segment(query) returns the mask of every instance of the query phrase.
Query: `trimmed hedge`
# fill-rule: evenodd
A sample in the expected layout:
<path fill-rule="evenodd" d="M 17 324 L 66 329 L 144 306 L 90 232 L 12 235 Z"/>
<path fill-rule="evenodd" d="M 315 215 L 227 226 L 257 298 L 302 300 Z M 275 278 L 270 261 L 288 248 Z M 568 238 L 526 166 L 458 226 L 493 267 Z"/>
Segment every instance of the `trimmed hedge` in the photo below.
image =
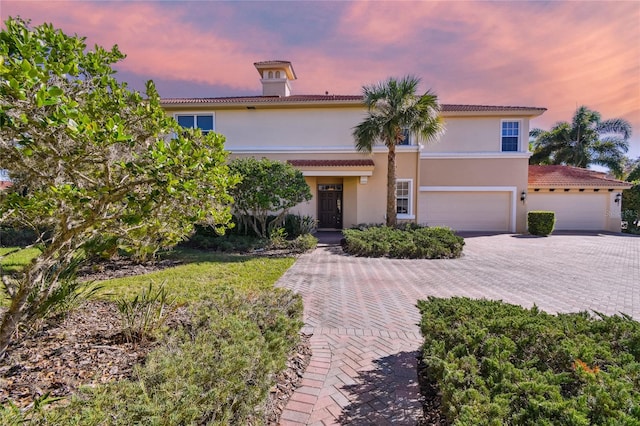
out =
<path fill-rule="evenodd" d="M 421 330 L 424 336 L 423 360 L 426 367 L 421 374 L 425 380 L 436 383 L 442 393 L 442 406 L 444 413 L 453 425 L 640 425 L 640 324 L 626 316 L 618 316 L 593 318 L 586 313 L 550 315 L 535 308 L 529 310 L 500 302 L 462 298 L 442 299 L 430 298 L 417 303 L 422 315 Z"/>
<path fill-rule="evenodd" d="M 373 257 L 379 257 L 388 256 L 392 258 L 426 258 L 431 259 L 456 258 L 461 255 L 464 244 L 464 238 L 455 235 L 449 228 L 439 227 L 422 227 L 411 224 L 401 228 L 395 228 L 383 226 L 364 226 L 360 228 L 344 230 L 343 234 L 345 238 L 343 249 L 346 253 L 358 256 Z"/>
<path fill-rule="evenodd" d="M 554 229 L 555 223 L 555 213 L 551 211 L 530 211 L 527 215 L 527 220 L 528 230 L 530 234 L 535 235 L 542 236 L 546 236 L 552 233 Z"/>

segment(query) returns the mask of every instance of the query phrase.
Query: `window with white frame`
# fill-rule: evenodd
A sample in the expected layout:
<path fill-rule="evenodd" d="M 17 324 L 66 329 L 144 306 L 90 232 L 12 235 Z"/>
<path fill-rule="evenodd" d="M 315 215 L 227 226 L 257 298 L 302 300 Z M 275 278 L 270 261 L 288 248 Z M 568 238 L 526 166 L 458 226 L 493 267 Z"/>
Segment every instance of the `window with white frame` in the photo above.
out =
<path fill-rule="evenodd" d="M 203 134 L 206 134 L 214 130 L 214 116 L 211 112 L 210 114 L 177 114 L 176 119 L 181 127 L 188 128 L 197 128 L 201 129 Z"/>
<path fill-rule="evenodd" d="M 509 152 L 518 151 L 520 135 L 520 121 L 511 121 L 503 120 L 501 124 L 501 146 L 503 152 Z"/>
<path fill-rule="evenodd" d="M 412 189 L 413 181 L 410 179 L 396 179 L 396 211 L 398 218 L 408 218 L 412 217 L 413 206 L 412 205 L 412 196 L 413 192 Z"/>

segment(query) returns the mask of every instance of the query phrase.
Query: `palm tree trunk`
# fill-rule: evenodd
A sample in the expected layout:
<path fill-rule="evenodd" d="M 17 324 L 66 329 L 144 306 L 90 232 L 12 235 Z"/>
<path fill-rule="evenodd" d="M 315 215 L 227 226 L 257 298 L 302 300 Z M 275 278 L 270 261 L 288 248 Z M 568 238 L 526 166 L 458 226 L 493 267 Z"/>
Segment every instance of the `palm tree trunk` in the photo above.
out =
<path fill-rule="evenodd" d="M 396 193 L 396 159 L 395 144 L 391 143 L 388 146 L 388 162 L 387 185 L 387 201 L 386 226 L 395 227 L 397 223 Z"/>

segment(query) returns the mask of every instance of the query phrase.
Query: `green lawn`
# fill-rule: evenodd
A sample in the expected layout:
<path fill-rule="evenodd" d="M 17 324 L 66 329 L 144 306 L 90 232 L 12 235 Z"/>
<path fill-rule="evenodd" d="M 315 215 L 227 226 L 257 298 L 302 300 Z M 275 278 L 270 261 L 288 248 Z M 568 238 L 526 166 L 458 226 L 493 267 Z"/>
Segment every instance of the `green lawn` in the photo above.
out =
<path fill-rule="evenodd" d="M 252 292 L 272 288 L 275 282 L 294 262 L 294 258 L 273 258 L 223 254 L 181 249 L 172 253 L 168 257 L 185 262 L 185 264 L 155 272 L 143 275 L 107 280 L 100 283 L 105 286 L 100 294 L 107 298 L 131 298 L 149 286 L 150 281 L 156 287 L 163 283 L 168 293 L 179 303 L 195 301 L 205 297 L 218 287 L 230 287 L 240 291 Z"/>
<path fill-rule="evenodd" d="M 100 283 L 104 287 L 97 297 L 110 299 L 133 298 L 151 283 L 156 287 L 163 283 L 168 293 L 180 303 L 198 300 L 210 293 L 213 289 L 224 286 L 244 291 L 264 290 L 273 287 L 275 282 L 294 262 L 293 258 L 254 257 L 243 255 L 224 254 L 187 249 L 176 249 L 163 257 L 181 261 L 182 265 L 143 275 L 107 280 Z M 4 258 L 0 263 L 5 272 L 15 272 L 30 262 L 40 251 L 35 248 L 18 251 Z M 0 248 L 0 257 L 16 249 L 14 248 Z"/>

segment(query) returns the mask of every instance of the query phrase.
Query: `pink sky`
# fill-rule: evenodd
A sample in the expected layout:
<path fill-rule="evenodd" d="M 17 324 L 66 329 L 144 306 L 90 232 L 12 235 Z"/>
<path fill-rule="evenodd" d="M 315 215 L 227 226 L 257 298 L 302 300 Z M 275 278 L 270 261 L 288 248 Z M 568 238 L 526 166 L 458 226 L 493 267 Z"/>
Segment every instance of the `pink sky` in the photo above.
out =
<path fill-rule="evenodd" d="M 544 115 L 533 122 L 534 127 L 548 128 L 558 121 L 570 119 L 577 106 L 585 105 L 600 112 L 604 118 L 622 117 L 630 121 L 634 129 L 629 156 L 640 157 L 640 1 L 503 2 L 390 2 L 154 1 L 1 1 L 0 14 L 3 21 L 9 16 L 20 16 L 37 24 L 49 22 L 67 32 L 86 36 L 89 45 L 98 44 L 108 47 L 117 44 L 128 56 L 118 67 L 120 77 L 136 89 L 142 89 L 144 80 L 153 79 L 163 97 L 248 95 L 260 93 L 259 76 L 252 64 L 257 61 L 276 59 L 292 61 L 298 77 L 293 89 L 296 94 L 360 94 L 362 86 L 393 76 L 415 74 L 423 79 L 424 89 L 433 88 L 443 103 L 458 103 L 537 106 L 549 108 Z"/>

